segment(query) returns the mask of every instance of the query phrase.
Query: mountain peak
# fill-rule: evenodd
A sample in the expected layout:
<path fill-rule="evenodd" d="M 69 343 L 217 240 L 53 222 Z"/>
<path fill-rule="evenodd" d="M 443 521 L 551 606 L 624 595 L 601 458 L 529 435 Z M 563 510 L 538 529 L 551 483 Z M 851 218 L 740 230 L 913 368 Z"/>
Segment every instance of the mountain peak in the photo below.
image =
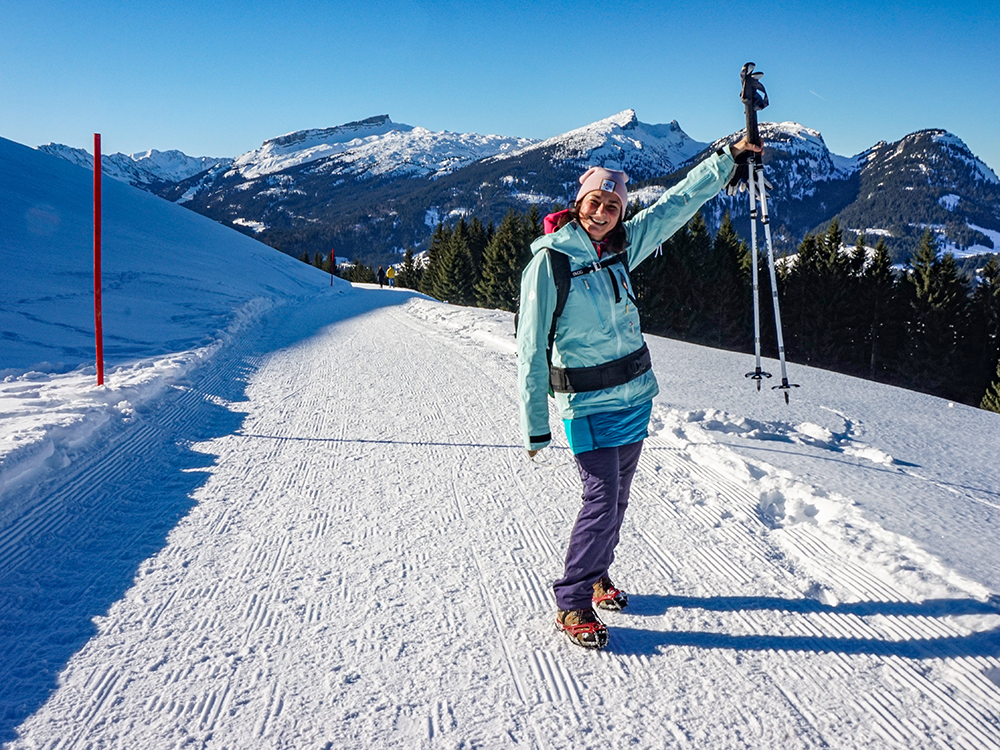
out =
<path fill-rule="evenodd" d="M 636 113 L 633 109 L 627 109 L 608 118 L 602 122 L 617 125 L 623 129 L 634 128 L 638 123 L 638 119 Z"/>
<path fill-rule="evenodd" d="M 120 153 L 102 154 L 102 172 L 115 179 L 143 188 L 156 183 L 175 182 L 188 178 L 220 164 L 227 164 L 232 160 L 222 158 L 189 156 L 178 150 L 161 151 L 152 149 L 128 155 Z M 53 143 L 49 143 L 36 148 L 41 152 L 60 157 L 87 169 L 93 170 L 93 155 L 86 150 Z"/>
<path fill-rule="evenodd" d="M 624 170 L 636 181 L 669 173 L 704 149 L 708 144 L 695 141 L 686 134 L 675 119 L 667 124 L 649 124 L 641 122 L 633 109 L 627 109 L 611 116 L 509 154 L 498 155 L 498 159 L 512 158 L 531 151 L 549 152 L 549 158 L 554 163 L 569 161 L 580 167 L 595 165 Z"/>
<path fill-rule="evenodd" d="M 990 167 L 976 157 L 964 142 L 957 136 L 943 129 L 926 129 L 906 135 L 897 142 L 881 148 L 888 163 L 897 163 L 907 170 L 920 172 L 928 183 L 948 188 L 960 178 L 953 165 L 964 164 L 960 171 L 966 172 L 966 176 L 974 181 L 1000 185 L 1000 180 Z M 885 153 L 890 148 L 892 153 Z"/>
<path fill-rule="evenodd" d="M 300 148 L 304 144 L 311 142 L 339 143 L 361 137 L 365 137 L 373 135 L 382 135 L 393 130 L 411 130 L 411 126 L 394 124 L 388 115 L 379 115 L 329 128 L 301 130 L 266 140 L 262 143 L 261 150 L 269 148 L 273 150 L 294 147 Z"/>

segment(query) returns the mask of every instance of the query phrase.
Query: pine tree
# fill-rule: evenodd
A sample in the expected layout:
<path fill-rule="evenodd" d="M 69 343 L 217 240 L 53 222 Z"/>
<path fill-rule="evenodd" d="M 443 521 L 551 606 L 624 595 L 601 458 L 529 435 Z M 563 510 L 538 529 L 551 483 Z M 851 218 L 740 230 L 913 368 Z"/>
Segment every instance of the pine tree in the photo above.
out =
<path fill-rule="evenodd" d="M 684 271 L 691 284 L 685 289 L 683 301 L 685 319 L 683 323 L 687 339 L 699 343 L 709 343 L 713 337 L 714 329 L 711 318 L 711 298 L 715 292 L 714 281 L 711 265 L 713 242 L 703 215 L 700 211 L 688 223 L 684 232 L 682 245 L 683 251 L 681 258 L 684 265 Z"/>
<path fill-rule="evenodd" d="M 516 312 L 519 304 L 520 280 L 521 274 L 530 257 L 531 221 L 526 222 L 512 209 L 507 213 L 484 251 L 481 278 L 476 288 L 477 298 L 479 306 Z"/>
<path fill-rule="evenodd" d="M 1000 361 L 998 361 L 996 369 L 996 376 L 984 395 L 980 403 L 980 407 L 987 410 L 1000 413 Z"/>
<path fill-rule="evenodd" d="M 908 330 L 906 374 L 917 388 L 961 401 L 966 373 L 962 372 L 962 359 L 961 355 L 968 304 L 968 299 L 965 282 L 959 275 L 953 256 L 948 252 L 939 259 L 936 241 L 929 229 L 923 236 L 911 261 L 912 271 L 908 277 L 912 292 Z"/>
<path fill-rule="evenodd" d="M 748 250 L 737 234 L 727 211 L 713 241 L 711 254 L 706 270 L 709 275 L 706 310 L 708 321 L 706 343 L 719 348 L 748 350 L 752 343 L 752 309 L 750 305 L 749 284 L 745 282 L 741 267 L 742 261 Z"/>
<path fill-rule="evenodd" d="M 698 212 L 687 225 L 662 244 L 657 252 L 631 273 L 635 294 L 641 314 L 644 330 L 650 333 L 690 340 L 703 341 L 711 338 L 710 325 L 705 314 L 707 281 L 706 272 L 712 245 L 703 216 Z"/>
<path fill-rule="evenodd" d="M 970 309 L 969 354 L 971 366 L 978 375 L 980 392 L 991 381 L 993 374 L 993 363 L 1000 359 L 1000 259 L 995 255 L 990 257 L 981 272 L 979 281 L 972 295 Z"/>
<path fill-rule="evenodd" d="M 524 223 L 523 227 L 527 243 L 529 244 L 543 234 L 543 225 L 537 204 L 532 204 L 527 215 L 524 219 Z M 525 263 L 530 259 L 530 252 L 526 258 Z"/>
<path fill-rule="evenodd" d="M 876 246 L 874 255 L 870 263 L 863 269 L 861 277 L 861 294 L 862 326 L 867 328 L 868 366 L 868 379 L 876 380 L 879 372 L 887 373 L 892 366 L 893 354 L 901 349 L 902 332 L 901 317 L 898 313 L 896 286 L 896 276 L 892 269 L 892 260 L 884 240 L 880 239 Z"/>
<path fill-rule="evenodd" d="M 473 266 L 473 287 L 477 284 L 481 275 L 482 260 L 485 249 L 489 242 L 492 232 L 492 225 L 485 227 L 478 217 L 473 217 L 468 227 L 468 243 Z"/>
<path fill-rule="evenodd" d="M 450 239 L 451 231 L 442 223 L 438 224 L 431 238 L 428 250 L 428 261 L 420 282 L 420 291 L 431 296 L 435 296 L 434 289 L 438 283 L 438 279 L 441 269 L 441 261 Z"/>
<path fill-rule="evenodd" d="M 850 369 L 851 351 L 855 349 L 852 319 L 854 312 L 852 297 L 854 286 L 851 270 L 852 256 L 843 252 L 843 234 L 835 220 L 821 237 L 807 236 L 800 245 L 796 261 L 787 273 L 786 291 L 784 308 L 788 311 L 790 350 L 795 352 L 798 358 L 816 365 L 841 369 Z"/>
<path fill-rule="evenodd" d="M 461 305 L 475 305 L 475 295 L 474 280 L 475 272 L 470 248 L 468 227 L 463 218 L 459 221 L 441 250 L 438 264 L 439 268 L 434 281 L 432 296 L 443 301 Z"/>
<path fill-rule="evenodd" d="M 407 248 L 404 254 L 404 258 L 402 266 L 397 276 L 397 284 L 401 287 L 415 290 L 420 288 L 420 283 L 423 275 L 424 269 L 416 265 L 414 261 L 412 249 Z"/>
<path fill-rule="evenodd" d="M 345 277 L 347 281 L 354 283 L 375 283 L 376 279 L 374 271 L 368 266 L 362 263 L 359 259 L 355 259 L 349 269 Z"/>

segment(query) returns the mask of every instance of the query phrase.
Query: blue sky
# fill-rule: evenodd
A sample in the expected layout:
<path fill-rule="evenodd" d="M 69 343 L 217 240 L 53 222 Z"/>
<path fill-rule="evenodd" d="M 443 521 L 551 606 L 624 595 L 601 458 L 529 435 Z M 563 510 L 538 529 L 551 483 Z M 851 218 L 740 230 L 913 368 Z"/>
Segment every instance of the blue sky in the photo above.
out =
<path fill-rule="evenodd" d="M 314 2 L 91 0 L 5 0 L 0 18 L 0 136 L 32 146 L 54 141 L 90 149 L 94 132 L 101 132 L 104 152 L 179 149 L 191 155 L 235 156 L 258 146 L 265 139 L 300 129 L 332 126 L 384 113 L 399 122 L 435 130 L 547 138 L 631 108 L 644 123 L 677 121 L 693 139 L 709 141 L 743 127 L 738 74 L 744 61 L 756 61 L 772 103 L 761 119 L 798 122 L 821 132 L 832 151 L 849 157 L 881 140 L 893 141 L 919 129 L 938 127 L 953 132 L 1000 174 L 1000 65 L 1000 2 L 901 2 L 736 0 L 725 5 L 681 1 L 586 3 L 569 2 L 369 0 Z"/>

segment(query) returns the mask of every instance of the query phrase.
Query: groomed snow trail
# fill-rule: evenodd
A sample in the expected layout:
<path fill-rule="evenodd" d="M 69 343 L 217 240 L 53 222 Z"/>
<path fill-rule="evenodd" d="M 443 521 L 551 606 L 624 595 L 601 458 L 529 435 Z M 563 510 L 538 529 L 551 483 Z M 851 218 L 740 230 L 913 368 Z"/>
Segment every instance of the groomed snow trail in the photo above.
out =
<path fill-rule="evenodd" d="M 919 557 L 906 569 L 907 544 L 860 522 L 826 525 L 809 520 L 828 497 L 744 459 L 660 405 L 643 455 L 614 573 L 633 598 L 628 613 L 607 615 L 611 646 L 598 654 L 575 648 L 554 630 L 551 589 L 578 506 L 579 481 L 567 449 L 556 446 L 540 454 L 549 465 L 530 463 L 518 441 L 514 358 L 509 345 L 475 326 L 482 315 L 393 292 L 356 291 L 270 314 L 266 324 L 205 367 L 181 393 L 122 433 L 129 450 L 94 451 L 49 497 L 45 512 L 0 535 L 0 577 L 28 592 L 35 547 L 53 553 L 49 578 L 70 574 L 71 550 L 96 540 L 138 566 L 95 629 L 72 648 L 52 695 L 25 675 L 30 660 L 4 677 L 27 685 L 22 703 L 39 703 L 18 728 L 11 748 L 169 747 L 252 748 L 462 747 L 897 748 L 1000 748 L 1000 615 L 975 586 Z M 135 527 L 121 518 L 142 508 L 101 509 L 99 496 L 80 502 L 96 470 L 125 486 L 145 472 L 154 478 L 141 497 L 173 500 Z M 61 615 L 95 598 L 93 577 L 70 575 L 52 610 Z M 29 652 L 59 638 L 51 626 L 40 642 L 26 629 L 9 645 Z M 852 536 L 854 555 L 844 555 L 843 535 Z M 188 447 L 181 459 L 167 448 Z"/>

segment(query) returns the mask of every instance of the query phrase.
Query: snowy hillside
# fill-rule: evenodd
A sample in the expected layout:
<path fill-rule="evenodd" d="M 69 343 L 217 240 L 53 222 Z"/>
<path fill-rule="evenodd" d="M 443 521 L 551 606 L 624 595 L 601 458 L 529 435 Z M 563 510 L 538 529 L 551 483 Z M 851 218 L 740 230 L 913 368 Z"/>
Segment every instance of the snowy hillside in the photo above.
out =
<path fill-rule="evenodd" d="M 0 477 L 0 741 L 11 747 L 488 748 L 1000 748 L 1000 468 L 995 459 L 1000 417 L 931 397 L 794 365 L 792 403 L 745 380 L 750 357 L 649 337 L 654 369 L 661 384 L 612 575 L 633 597 L 629 610 L 607 616 L 612 642 L 600 654 L 579 650 L 554 630 L 552 586 L 579 503 L 579 479 L 562 435 L 532 463 L 519 443 L 511 315 L 444 305 L 403 290 L 330 286 L 328 276 L 125 185 L 109 186 L 110 255 L 106 329 L 115 331 L 113 366 L 105 388 L 94 388 L 90 367 L 62 372 L 89 357 L 86 299 L 86 172 L 25 148 L 0 140 L 0 208 L 15 240 L 5 242 L 0 334 L 24 362 L 59 355 L 65 368 L 7 370 L 0 396 Z"/>
<path fill-rule="evenodd" d="M 176 183 L 217 166 L 229 164 L 232 159 L 207 157 L 192 157 L 176 150 L 160 151 L 154 149 L 129 155 L 120 153 L 102 154 L 102 168 L 105 175 L 143 189 L 162 183 Z M 38 151 L 62 158 L 88 170 L 93 170 L 93 154 L 85 150 L 58 144 L 49 143 L 38 147 Z"/>
<path fill-rule="evenodd" d="M 0 138 L 0 244 L 4 261 L 0 270 L 0 375 L 23 384 L 4 389 L 0 411 L 8 420 L 7 440 L 0 441 L 0 487 L 56 455 L 55 442 L 74 444 L 112 416 L 121 417 L 177 379 L 266 310 L 285 299 L 311 293 L 329 283 L 326 275 L 221 225 L 154 196 L 114 180 L 103 180 L 103 312 L 106 366 L 123 387 L 116 393 L 77 387 L 94 382 L 93 201 L 92 171 Z"/>
<path fill-rule="evenodd" d="M 954 157 L 973 167 L 975 178 L 996 185 L 1000 184 L 1000 180 L 990 167 L 972 153 L 964 141 L 952 134 L 944 131 L 937 131 L 932 134 L 932 140 L 952 153 Z"/>

